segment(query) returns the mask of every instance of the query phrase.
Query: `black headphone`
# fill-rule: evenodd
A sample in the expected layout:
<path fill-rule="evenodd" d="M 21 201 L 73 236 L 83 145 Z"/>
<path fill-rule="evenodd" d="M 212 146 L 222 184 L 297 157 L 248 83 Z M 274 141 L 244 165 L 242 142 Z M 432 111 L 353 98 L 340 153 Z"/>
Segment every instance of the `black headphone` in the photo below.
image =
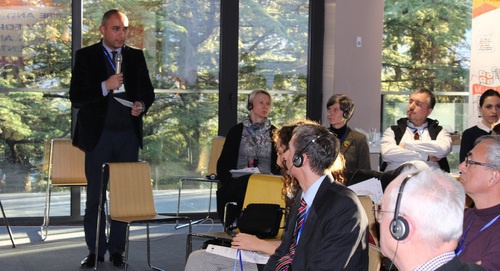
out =
<path fill-rule="evenodd" d="M 255 91 L 253 91 L 248 95 L 247 99 L 247 103 L 246 106 L 247 110 L 251 111 L 253 108 L 253 101 L 255 97 L 256 96 Z"/>
<path fill-rule="evenodd" d="M 399 211 L 401 203 L 401 200 L 404 188 L 409 179 L 413 177 L 419 173 L 413 173 L 405 177 L 406 178 L 402 182 L 399 190 L 395 208 L 394 217 L 389 226 L 389 230 L 393 238 L 399 241 L 404 239 L 408 236 L 409 232 L 409 226 L 407 220 L 399 215 Z"/>
<path fill-rule="evenodd" d="M 249 96 L 247 101 L 247 105 L 246 106 L 247 110 L 251 111 L 253 108 L 253 104 L 254 103 L 250 102 L 250 96 Z"/>
<path fill-rule="evenodd" d="M 353 115 L 355 106 L 352 100 L 345 95 L 342 95 L 339 99 L 339 106 L 340 108 L 343 112 L 343 117 L 344 119 L 349 120 L 352 116 Z"/>
<path fill-rule="evenodd" d="M 304 152 L 310 145 L 311 144 L 321 137 L 323 135 L 320 135 L 310 141 L 300 152 L 295 153 L 292 159 L 292 165 L 298 168 L 302 166 L 304 161 L 303 154 Z"/>

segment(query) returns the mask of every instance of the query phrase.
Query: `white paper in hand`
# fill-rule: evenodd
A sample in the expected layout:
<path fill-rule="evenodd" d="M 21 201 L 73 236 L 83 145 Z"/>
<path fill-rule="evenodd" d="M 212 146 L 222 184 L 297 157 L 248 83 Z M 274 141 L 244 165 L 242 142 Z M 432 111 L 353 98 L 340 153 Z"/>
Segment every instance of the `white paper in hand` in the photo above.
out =
<path fill-rule="evenodd" d="M 114 97 L 114 99 L 124 106 L 132 108 L 133 107 L 133 103 L 130 101 L 123 99 L 122 98 Z"/>
<path fill-rule="evenodd" d="M 266 264 L 270 256 L 265 254 L 253 251 L 241 250 L 241 255 L 242 261 L 259 264 Z M 209 244 L 206 249 L 207 252 L 218 255 L 226 257 L 232 259 L 237 259 L 237 249 Z"/>

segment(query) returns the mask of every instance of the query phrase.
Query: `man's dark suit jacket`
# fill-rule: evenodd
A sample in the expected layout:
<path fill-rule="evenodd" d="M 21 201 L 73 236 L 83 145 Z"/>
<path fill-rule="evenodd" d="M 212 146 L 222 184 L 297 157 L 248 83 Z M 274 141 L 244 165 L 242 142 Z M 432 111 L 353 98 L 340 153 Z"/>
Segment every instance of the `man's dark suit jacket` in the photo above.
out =
<path fill-rule="evenodd" d="M 309 212 L 298 244 L 296 248 L 291 270 L 297 271 L 302 270 L 312 270 L 316 271 L 323 270 L 368 270 L 368 220 L 365 212 L 356 194 L 341 184 L 332 181 L 331 177 L 327 176 L 322 181 Z M 297 200 L 290 214 L 290 218 L 285 235 L 281 244 L 270 258 L 264 270 L 269 271 L 274 270 L 278 260 L 287 253 L 293 240 L 293 234 L 297 218 L 297 212 L 301 200 Z M 297 199 L 301 198 L 300 194 Z"/>
<path fill-rule="evenodd" d="M 481 271 L 485 270 L 484 268 L 478 265 L 471 263 L 464 263 L 460 261 L 458 257 L 454 257 L 453 259 L 444 265 L 435 270 L 438 271 Z"/>
<path fill-rule="evenodd" d="M 102 41 L 93 45 L 81 49 L 76 52 L 75 63 L 72 74 L 70 93 L 70 99 L 74 107 L 79 108 L 73 139 L 73 144 L 87 151 L 93 150 L 97 143 L 101 135 L 106 118 L 108 107 L 108 100 L 110 96 L 103 96 L 101 86 L 101 82 L 106 80 L 110 76 L 106 67 L 108 60 L 103 50 Z M 149 74 L 143 52 L 138 49 L 124 45 L 121 51 L 123 57 L 122 70 L 124 78 L 124 86 L 129 101 L 143 101 L 145 108 L 143 114 L 145 114 L 153 102 L 155 97 L 153 86 L 149 78 Z M 142 115 L 138 117 L 131 116 L 134 130 L 139 140 L 140 147 L 142 148 Z"/>

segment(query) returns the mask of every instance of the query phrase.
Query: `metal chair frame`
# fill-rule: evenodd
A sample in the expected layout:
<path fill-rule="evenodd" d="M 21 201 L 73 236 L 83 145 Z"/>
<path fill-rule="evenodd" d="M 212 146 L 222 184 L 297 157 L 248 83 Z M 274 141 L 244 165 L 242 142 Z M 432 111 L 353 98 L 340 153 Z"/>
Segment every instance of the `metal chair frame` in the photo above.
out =
<path fill-rule="evenodd" d="M 195 182 L 206 182 L 210 183 L 210 189 L 208 207 L 208 211 L 206 217 L 192 222 L 192 225 L 202 223 L 210 219 L 211 211 L 211 206 L 213 191 L 213 187 L 215 183 L 218 187 L 219 182 L 217 178 L 217 162 L 219 158 L 225 141 L 225 137 L 217 136 L 212 139 L 211 149 L 206 178 L 192 177 L 184 177 L 179 180 L 178 185 L 179 189 L 178 192 L 177 211 L 176 215 L 179 216 L 180 212 L 181 195 L 181 191 L 183 187 L 184 182 L 192 181 Z M 179 229 L 183 228 L 187 226 L 187 224 L 181 224 L 177 223 L 175 228 Z"/>
<path fill-rule="evenodd" d="M 4 223 L 7 229 L 10 239 L 12 243 L 12 248 L 16 248 L 14 238 L 7 218 L 2 204 L 0 199 L 0 207 L 3 217 Z"/>
<path fill-rule="evenodd" d="M 100 225 L 103 202 L 103 194 L 106 190 L 104 186 L 106 176 L 108 177 L 109 193 L 109 216 L 111 220 L 127 223 L 125 245 L 125 270 L 129 269 L 128 268 L 129 237 L 131 224 L 146 224 L 147 236 L 147 261 L 150 268 L 154 270 L 163 270 L 151 264 L 150 234 L 149 227 L 149 223 L 161 223 L 174 222 L 180 220 L 188 221 L 189 235 L 192 231 L 191 220 L 189 217 L 158 215 L 155 209 L 154 197 L 151 182 L 150 168 L 148 162 L 122 162 L 120 163 L 104 163 L 102 170 L 102 184 L 100 194 L 100 200 L 97 223 L 95 255 L 98 255 L 99 245 Z M 96 257 L 94 270 L 97 270 L 98 264 L 98 257 Z M 186 252 L 188 247 L 186 243 Z"/>
<path fill-rule="evenodd" d="M 87 186 L 84 167 L 85 155 L 83 151 L 78 148 L 73 146 L 70 138 L 59 138 L 57 139 L 52 139 L 50 142 L 49 160 L 47 166 L 48 167 L 46 195 L 43 224 L 41 226 L 41 236 L 44 241 L 48 235 L 48 230 L 50 218 L 50 213 L 51 193 L 53 187 L 78 187 Z"/>
<path fill-rule="evenodd" d="M 281 175 L 256 174 L 252 174 L 249 179 L 244 201 L 242 208 L 251 203 L 271 203 L 278 204 L 285 209 L 285 201 L 281 191 L 282 191 L 283 179 Z M 230 242 L 232 238 L 231 234 L 225 231 L 226 232 L 214 232 L 192 233 L 188 234 L 187 239 L 188 248 L 186 258 L 187 259 L 192 250 L 192 238 L 197 237 L 218 240 L 224 242 Z M 279 240 L 283 232 L 284 224 L 284 216 L 281 223 L 280 230 L 276 238 L 271 239 Z"/>

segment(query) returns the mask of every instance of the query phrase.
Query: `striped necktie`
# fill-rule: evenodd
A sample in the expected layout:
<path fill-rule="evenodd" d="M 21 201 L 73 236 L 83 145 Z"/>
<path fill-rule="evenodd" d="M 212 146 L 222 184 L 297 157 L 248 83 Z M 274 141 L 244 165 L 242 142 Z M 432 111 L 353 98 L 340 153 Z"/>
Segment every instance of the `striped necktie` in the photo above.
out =
<path fill-rule="evenodd" d="M 289 270 L 290 267 L 295 253 L 295 249 L 297 244 L 297 240 L 298 234 L 302 226 L 305 221 L 307 206 L 307 204 L 303 198 L 302 198 L 300 203 L 301 205 L 298 211 L 297 223 L 294 231 L 294 235 L 292 244 L 290 245 L 289 252 L 279 259 L 276 265 L 276 271 L 284 271 Z"/>

